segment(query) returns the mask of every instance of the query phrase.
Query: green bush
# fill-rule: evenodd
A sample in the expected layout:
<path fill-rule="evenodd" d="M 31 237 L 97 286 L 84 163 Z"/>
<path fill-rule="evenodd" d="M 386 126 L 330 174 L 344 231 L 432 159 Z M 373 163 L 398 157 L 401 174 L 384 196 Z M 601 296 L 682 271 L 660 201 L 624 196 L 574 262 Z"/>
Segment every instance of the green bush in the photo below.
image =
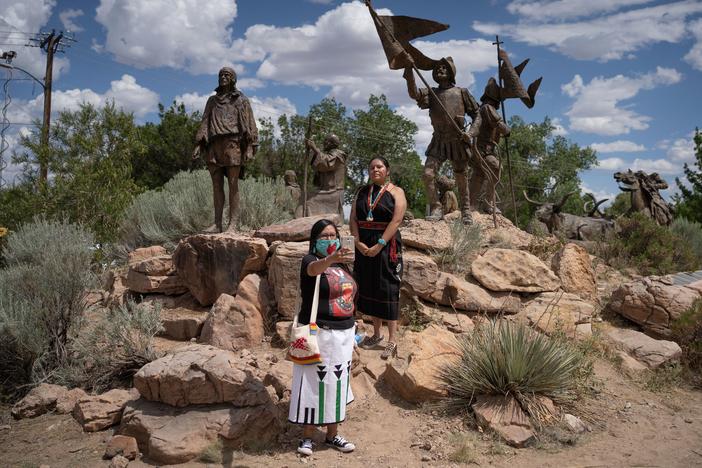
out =
<path fill-rule="evenodd" d="M 701 265 L 701 258 L 695 256 L 689 238 L 679 236 L 674 230 L 665 226 L 660 226 L 653 220 L 640 213 L 633 213 L 631 217 L 619 219 L 617 232 L 610 235 L 606 243 L 602 243 L 598 254 L 613 266 L 634 268 L 644 275 L 659 275 L 682 271 L 696 270 Z"/>
<path fill-rule="evenodd" d="M 682 362 L 689 371 L 692 378 L 693 383 L 702 388 L 702 299 L 698 299 L 689 310 L 685 312 L 671 324 L 672 334 L 672 339 L 679 344 L 683 352 Z"/>
<path fill-rule="evenodd" d="M 587 367 L 586 356 L 568 341 L 550 337 L 535 331 L 523 324 L 501 320 L 485 322 L 475 328 L 473 333 L 460 338 L 461 359 L 458 365 L 447 366 L 441 370 L 441 376 L 449 391 L 449 404 L 458 408 L 466 408 L 476 395 L 513 395 L 525 407 L 530 407 L 530 396 L 543 395 L 556 400 L 566 400 L 573 397 L 581 371 Z"/>
<path fill-rule="evenodd" d="M 160 189 L 148 191 L 137 196 L 126 212 L 121 225 L 121 242 L 129 249 L 150 245 L 174 242 L 185 236 L 203 231 L 214 224 L 214 213 L 211 178 L 207 170 L 200 170 L 191 172 L 180 172 Z M 262 179 L 258 180 L 250 178 L 239 182 L 241 214 L 241 228 L 253 229 L 289 219 L 290 215 L 285 211 L 285 207 L 290 205 L 289 195 L 285 193 L 283 180 Z"/>
<path fill-rule="evenodd" d="M 64 222 L 48 221 L 38 218 L 9 235 L 3 254 L 7 266 L 0 270 L 0 384 L 5 392 L 11 392 L 19 385 L 40 380 L 67 361 L 68 355 L 67 348 L 70 337 L 75 333 L 85 308 L 84 292 L 94 284 L 95 279 L 90 269 L 93 253 L 94 240 L 92 234 L 79 225 Z"/>
<path fill-rule="evenodd" d="M 433 251 L 432 256 L 441 270 L 457 273 L 465 272 L 470 269 L 469 255 L 474 252 L 480 247 L 481 241 L 481 230 L 479 224 L 464 225 L 459 218 L 451 224 L 450 229 L 452 240 L 449 249 Z"/>
<path fill-rule="evenodd" d="M 685 240 L 689 246 L 692 253 L 697 259 L 698 265 L 702 265 L 702 224 L 694 221 L 689 221 L 684 218 L 676 218 L 670 226 L 671 231 L 679 238 Z"/>

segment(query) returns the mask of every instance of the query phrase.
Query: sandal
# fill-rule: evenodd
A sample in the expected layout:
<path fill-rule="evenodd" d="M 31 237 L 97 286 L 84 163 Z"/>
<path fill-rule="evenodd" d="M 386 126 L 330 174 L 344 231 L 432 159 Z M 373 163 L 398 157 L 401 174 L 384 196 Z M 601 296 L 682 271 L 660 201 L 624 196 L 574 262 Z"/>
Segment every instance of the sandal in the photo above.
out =
<path fill-rule="evenodd" d="M 397 344 L 393 342 L 388 342 L 383 352 L 380 357 L 382 358 L 380 359 L 386 360 L 392 356 L 393 357 L 397 355 Z"/>
<path fill-rule="evenodd" d="M 359 346 L 365 349 L 371 349 L 381 342 L 385 338 L 381 335 L 374 335 L 372 336 L 366 336 L 363 340 Z"/>

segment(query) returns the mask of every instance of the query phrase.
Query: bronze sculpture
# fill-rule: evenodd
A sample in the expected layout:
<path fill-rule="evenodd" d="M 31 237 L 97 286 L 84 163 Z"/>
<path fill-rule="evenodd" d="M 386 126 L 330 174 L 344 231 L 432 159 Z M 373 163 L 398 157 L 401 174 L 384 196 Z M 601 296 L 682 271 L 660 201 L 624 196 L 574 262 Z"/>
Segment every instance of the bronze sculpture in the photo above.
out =
<path fill-rule="evenodd" d="M 614 174 L 614 178 L 618 183 L 620 190 L 631 193 L 631 207 L 628 213 L 635 212 L 641 212 L 646 216 L 653 219 L 658 224 L 664 226 L 670 225 L 673 220 L 673 214 L 671 206 L 664 200 L 659 191 L 669 188 L 667 182 L 661 178 L 658 173 L 647 174 L 643 171 L 638 171 L 634 172 L 630 169 L 626 172 L 618 172 Z"/>
<path fill-rule="evenodd" d="M 455 181 L 449 178 L 446 175 L 442 175 L 436 179 L 436 185 L 439 195 L 439 199 L 442 207 L 442 211 L 444 215 L 451 213 L 460 209 L 457 198 L 453 190 L 455 186 Z"/>
<path fill-rule="evenodd" d="M 310 163 L 314 171 L 313 183 L 317 188 L 316 192 L 307 201 L 306 216 L 333 213 L 338 213 L 343 220 L 343 198 L 345 185 L 347 153 L 340 149 L 341 143 L 337 135 L 329 134 L 324 141 L 321 151 L 311 139 L 305 139 L 305 143 L 312 156 Z"/>
<path fill-rule="evenodd" d="M 286 170 L 284 174 L 284 178 L 285 188 L 286 194 L 290 196 L 291 204 L 288 211 L 294 215 L 296 211 L 296 209 L 300 203 L 300 199 L 302 194 L 302 190 L 297 182 L 297 177 L 295 171 L 291 170 Z"/>
<path fill-rule="evenodd" d="M 225 67 L 219 71 L 216 94 L 209 97 L 204 110 L 201 124 L 196 134 L 196 146 L 193 152 L 193 158 L 202 157 L 206 163 L 212 179 L 216 230 L 223 233 L 224 185 L 224 177 L 228 179 L 229 193 L 229 221 L 227 230 L 235 230 L 238 222 L 240 210 L 239 205 L 238 179 L 243 177 L 245 164 L 254 157 L 258 144 L 258 133 L 254 115 L 249 100 L 236 87 L 237 76 L 233 68 Z"/>

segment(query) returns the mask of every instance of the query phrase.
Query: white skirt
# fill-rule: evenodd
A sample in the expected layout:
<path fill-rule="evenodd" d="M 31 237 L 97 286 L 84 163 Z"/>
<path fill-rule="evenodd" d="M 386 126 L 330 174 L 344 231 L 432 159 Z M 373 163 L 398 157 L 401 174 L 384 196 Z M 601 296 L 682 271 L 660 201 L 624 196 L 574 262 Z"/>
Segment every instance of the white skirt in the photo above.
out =
<path fill-rule="evenodd" d="M 314 425 L 322 425 L 338 423 L 345 419 L 346 405 L 354 400 L 353 393 L 350 386 L 350 373 L 355 331 L 355 327 L 343 330 L 331 330 L 319 328 L 317 335 L 322 362 L 316 365 L 293 365 L 293 378 L 289 414 L 288 420 L 292 423 Z"/>

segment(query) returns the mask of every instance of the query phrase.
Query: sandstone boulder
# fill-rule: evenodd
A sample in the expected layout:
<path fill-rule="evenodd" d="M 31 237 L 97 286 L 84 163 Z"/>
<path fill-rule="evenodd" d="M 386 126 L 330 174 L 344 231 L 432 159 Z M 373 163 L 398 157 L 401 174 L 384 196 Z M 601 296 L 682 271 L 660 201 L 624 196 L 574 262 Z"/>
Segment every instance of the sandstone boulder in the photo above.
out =
<path fill-rule="evenodd" d="M 249 274 L 239 284 L 235 298 L 227 294 L 222 294 L 212 307 L 203 326 L 200 342 L 231 351 L 259 346 L 264 336 L 264 323 L 268 315 L 272 299 L 267 280 L 256 274 Z"/>
<path fill-rule="evenodd" d="M 114 435 L 108 442 L 103 458 L 111 459 L 119 455 L 131 460 L 135 460 L 139 453 L 137 442 L 135 438 L 129 436 L 119 435 Z"/>
<path fill-rule="evenodd" d="M 199 337 L 202 327 L 207 315 L 209 308 L 201 306 L 194 298 L 191 294 L 187 293 L 180 296 L 152 295 L 145 296 L 142 301 L 142 304 L 149 304 L 161 306 L 160 317 L 163 330 L 159 335 L 181 341 L 187 341 Z"/>
<path fill-rule="evenodd" d="M 106 273 L 105 289 L 109 292 L 105 301 L 105 306 L 118 305 L 124 305 L 128 299 L 132 298 L 133 294 L 127 286 L 127 276 L 126 272 L 120 272 L 111 270 Z"/>
<path fill-rule="evenodd" d="M 611 328 L 606 331 L 607 339 L 618 348 L 645 365 L 649 368 L 656 368 L 664 364 L 678 360 L 682 353 L 680 346 L 675 342 L 664 340 L 657 340 L 650 337 L 643 333 L 631 329 Z"/>
<path fill-rule="evenodd" d="M 540 331 L 549 335 L 557 331 L 565 333 L 568 337 L 586 337 L 592 335 L 591 324 L 591 319 L 596 310 L 593 304 L 584 300 L 578 295 L 560 292 L 545 292 L 526 303 L 525 308 L 522 314 L 527 320 L 529 324 Z"/>
<path fill-rule="evenodd" d="M 452 365 L 460 356 L 454 335 L 442 327 L 436 325 L 432 325 L 419 333 L 408 332 L 400 346 L 401 351 L 407 350 L 408 354 L 406 359 L 396 359 L 389 361 L 383 377 L 388 384 L 405 400 L 418 403 L 438 399 L 446 395 L 446 391 L 439 377 L 439 372 L 442 366 Z"/>
<path fill-rule="evenodd" d="M 202 234 L 191 236 L 181 240 L 173 256 L 173 261 L 179 278 L 201 305 L 206 306 L 212 305 L 221 294 L 235 294 L 239 283 L 247 274 L 264 270 L 268 249 L 265 239 L 255 238 L 231 232 L 216 234 Z"/>
<path fill-rule="evenodd" d="M 167 256 L 168 254 L 167 250 L 163 247 L 158 245 L 148 247 L 135 249 L 134 251 L 129 252 L 128 257 L 128 264 L 131 266 L 154 257 Z"/>
<path fill-rule="evenodd" d="M 472 212 L 473 223 L 480 226 L 481 236 L 485 243 L 494 243 L 499 238 L 501 244 L 506 244 L 515 249 L 523 249 L 529 246 L 534 240 L 534 236 L 515 226 L 511 221 L 501 214 L 497 214 L 497 228 L 495 228 L 492 215 L 475 212 Z"/>
<path fill-rule="evenodd" d="M 521 307 L 521 300 L 516 296 L 506 293 L 495 292 L 486 290 L 482 287 L 445 272 L 439 272 L 437 279 L 429 293 L 419 296 L 424 299 L 438 304 L 455 307 L 455 309 L 474 312 L 514 314 L 518 313 Z"/>
<path fill-rule="evenodd" d="M 129 264 L 129 269 L 150 276 L 167 276 L 175 274 L 171 255 L 166 254 L 153 257 Z"/>
<path fill-rule="evenodd" d="M 328 219 L 338 226 L 343 225 L 343 220 L 339 214 L 333 213 L 328 214 L 298 218 L 281 224 L 276 224 L 264 227 L 258 230 L 254 233 L 254 237 L 265 239 L 269 244 L 275 241 L 291 242 L 308 241 L 310 237 L 310 232 L 313 225 L 318 221 L 322 219 Z"/>
<path fill-rule="evenodd" d="M 300 300 L 300 292 L 299 288 L 301 261 L 302 257 L 308 253 L 309 245 L 307 242 L 286 242 L 277 246 L 271 259 L 268 274 L 268 279 L 273 289 L 279 315 L 286 319 L 292 320 L 299 306 Z"/>
<path fill-rule="evenodd" d="M 271 342 L 272 345 L 278 347 L 287 348 L 290 332 L 292 321 L 280 321 L 275 324 L 275 330 Z"/>
<path fill-rule="evenodd" d="M 122 455 L 118 455 L 113 458 L 109 461 L 108 468 L 126 468 L 129 464 L 130 460 Z"/>
<path fill-rule="evenodd" d="M 187 288 L 179 276 L 152 276 L 130 269 L 127 275 L 126 282 L 126 286 L 130 291 L 142 294 L 153 294 L 178 295 L 187 292 Z"/>
<path fill-rule="evenodd" d="M 552 269 L 561 281 L 562 289 L 567 292 L 576 294 L 586 300 L 594 300 L 597 296 L 597 285 L 595 273 L 588 252 L 582 247 L 573 243 L 568 243 L 559 250 L 554 256 L 552 260 Z"/>
<path fill-rule="evenodd" d="M 413 219 L 402 225 L 401 232 L 403 244 L 407 246 L 426 251 L 436 251 L 448 249 L 452 243 L 452 236 L 450 226 L 446 221 L 428 221 L 424 219 Z"/>
<path fill-rule="evenodd" d="M 134 376 L 134 386 L 146 400 L 161 402 L 180 407 L 197 404 L 208 404 L 228 402 L 235 406 L 251 406 L 265 403 L 269 398 L 264 386 L 256 374 L 256 369 L 232 352 L 205 345 L 193 344 L 176 349 L 173 353 L 149 363 L 142 367 Z"/>
<path fill-rule="evenodd" d="M 434 291 L 436 283 L 439 276 L 438 266 L 432 258 L 427 255 L 413 251 L 407 251 L 403 253 L 403 268 L 402 283 L 413 293 L 422 297 L 430 296 Z"/>
<path fill-rule="evenodd" d="M 472 275 L 485 287 L 493 291 L 518 292 L 535 292 L 554 291 L 561 285 L 557 276 L 539 259 L 526 251 L 495 248 L 488 250 L 482 255 L 476 258 L 472 264 Z"/>
<path fill-rule="evenodd" d="M 272 365 L 268 370 L 263 379 L 263 384 L 267 386 L 272 386 L 280 399 L 283 399 L 290 394 L 292 381 L 292 362 L 286 360 L 282 360 Z"/>
<path fill-rule="evenodd" d="M 671 333 L 670 324 L 685 311 L 690 308 L 695 300 L 701 297 L 702 293 L 689 285 L 676 285 L 670 277 L 649 276 L 622 285 L 613 292 L 608 308 L 640 325 L 646 332 L 657 336 L 668 337 Z"/>
<path fill-rule="evenodd" d="M 80 398 L 73 409 L 73 416 L 83 428 L 87 432 L 93 432 L 108 428 L 119 423 L 122 415 L 122 411 L 127 403 L 132 400 L 137 399 L 139 395 L 134 389 L 128 390 L 114 389 L 100 395 L 91 395 Z"/>
<path fill-rule="evenodd" d="M 490 428 L 503 438 L 510 445 L 516 447 L 524 447 L 535 435 L 534 429 L 530 422 L 528 415 L 522 410 L 515 398 L 510 395 L 506 396 L 500 395 L 478 395 L 472 407 L 476 417 L 477 423 L 484 428 Z"/>
<path fill-rule="evenodd" d="M 118 433 L 136 438 L 140 450 L 149 460 L 161 464 L 173 464 L 184 463 L 196 457 L 207 447 L 221 437 L 234 446 L 244 448 L 249 444 L 260 447 L 272 442 L 280 432 L 281 426 L 279 421 L 277 408 L 269 401 L 259 405 L 240 408 L 229 404 L 199 405 L 177 408 L 160 403 L 146 401 L 142 399 L 130 403 L 125 409 Z"/>
<path fill-rule="evenodd" d="M 78 388 L 69 390 L 65 387 L 57 385 L 43 383 L 33 389 L 21 400 L 14 405 L 11 411 L 12 416 L 16 419 L 31 418 L 53 411 L 59 414 L 63 414 L 70 413 L 78 400 L 86 395 L 85 391 Z"/>

